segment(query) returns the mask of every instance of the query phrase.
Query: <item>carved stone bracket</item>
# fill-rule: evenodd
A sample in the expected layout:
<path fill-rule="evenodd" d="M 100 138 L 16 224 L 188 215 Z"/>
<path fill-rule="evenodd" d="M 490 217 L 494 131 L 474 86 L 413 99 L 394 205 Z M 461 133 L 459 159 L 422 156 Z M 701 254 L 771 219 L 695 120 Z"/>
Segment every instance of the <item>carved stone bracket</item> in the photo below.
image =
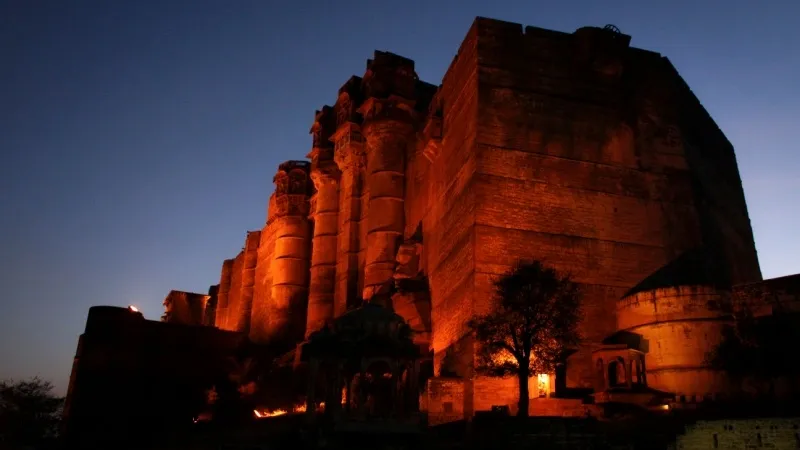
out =
<path fill-rule="evenodd" d="M 335 163 L 328 163 L 326 164 L 320 164 L 311 171 L 311 178 L 317 190 L 318 190 L 323 186 L 338 183 L 341 174 L 340 170 Z"/>
<path fill-rule="evenodd" d="M 421 228 L 418 228 L 414 235 L 407 239 L 399 246 L 396 257 L 396 268 L 393 276 L 395 288 L 398 292 L 422 292 L 429 290 L 427 276 L 423 273 L 421 265 L 421 260 L 423 249 Z"/>
<path fill-rule="evenodd" d="M 310 207 L 309 199 L 307 195 L 295 195 L 288 194 L 284 195 L 278 196 L 274 199 L 273 207 L 270 212 L 270 219 L 268 223 L 276 219 L 287 216 L 308 216 Z"/>
<path fill-rule="evenodd" d="M 308 216 L 310 206 L 309 198 L 313 188 L 309 179 L 310 164 L 306 161 L 288 161 L 281 164 L 277 173 L 274 178 L 275 191 L 270 200 L 267 223 L 271 222 L 280 217 L 297 215 Z"/>
<path fill-rule="evenodd" d="M 429 119 L 422 133 L 422 142 L 424 142 L 422 150 L 423 154 L 431 163 L 434 162 L 440 152 L 442 144 L 442 117 L 431 116 Z"/>
<path fill-rule="evenodd" d="M 349 170 L 356 170 L 363 169 L 366 165 L 366 158 L 364 142 L 364 138 L 360 131 L 360 127 L 353 123 L 348 122 L 340 128 L 331 138 L 335 143 L 334 161 L 342 172 Z"/>

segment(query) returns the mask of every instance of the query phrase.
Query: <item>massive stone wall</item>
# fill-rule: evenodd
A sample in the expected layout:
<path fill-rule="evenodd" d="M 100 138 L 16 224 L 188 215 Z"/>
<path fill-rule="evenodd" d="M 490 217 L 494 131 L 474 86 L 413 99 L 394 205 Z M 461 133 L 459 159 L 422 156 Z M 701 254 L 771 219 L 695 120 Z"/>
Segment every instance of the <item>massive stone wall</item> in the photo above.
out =
<path fill-rule="evenodd" d="M 615 330 L 614 303 L 625 291 L 667 262 L 665 236 L 668 226 L 664 211 L 671 208 L 690 209 L 691 198 L 669 198 L 675 203 L 669 204 L 658 188 L 668 185 L 663 177 L 639 167 L 636 153 L 650 153 L 650 147 L 635 148 L 635 131 L 626 121 L 620 68 L 629 37 L 602 30 L 582 30 L 572 35 L 531 28 L 523 30 L 518 24 L 487 23 L 479 43 L 479 85 L 478 174 L 476 178 L 476 272 L 481 274 L 475 290 L 487 293 L 492 277 L 506 272 L 520 258 L 539 259 L 571 275 L 584 286 L 585 321 L 581 331 L 588 340 L 596 342 Z M 572 385 L 584 385 L 588 368 L 588 352 L 583 352 L 570 368 Z M 682 243 L 683 250 L 696 244 L 691 236 Z M 485 303 L 491 296 L 481 296 Z"/>

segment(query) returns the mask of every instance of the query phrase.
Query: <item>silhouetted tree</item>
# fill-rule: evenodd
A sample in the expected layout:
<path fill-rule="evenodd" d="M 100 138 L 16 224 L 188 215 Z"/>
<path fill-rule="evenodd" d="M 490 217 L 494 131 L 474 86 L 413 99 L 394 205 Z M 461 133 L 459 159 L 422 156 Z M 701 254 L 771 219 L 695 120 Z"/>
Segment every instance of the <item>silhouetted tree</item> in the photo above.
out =
<path fill-rule="evenodd" d="M 52 393 L 53 388 L 52 383 L 36 378 L 23 381 L 0 381 L 0 448 L 21 448 L 30 447 L 37 448 L 57 438 L 63 403 L 63 398 L 58 397 Z"/>
<path fill-rule="evenodd" d="M 257 359 L 250 353 L 250 349 L 242 347 L 237 353 L 226 360 L 227 364 L 225 375 L 217 379 L 213 387 L 213 393 L 208 397 L 215 421 L 226 422 L 239 422 L 252 418 L 252 412 L 253 406 L 252 402 L 256 389 L 255 381 L 257 365 Z"/>
<path fill-rule="evenodd" d="M 491 376 L 501 376 L 514 375 L 518 376 L 520 393 L 518 415 L 524 417 L 528 415 L 529 394 L 528 389 L 528 379 L 535 374 L 551 373 L 566 351 L 580 343 L 578 325 L 581 314 L 581 298 L 578 285 L 567 275 L 560 275 L 555 269 L 545 266 L 539 261 L 519 264 L 512 270 L 495 281 L 497 304 L 489 314 L 472 317 L 468 324 L 478 342 L 478 372 Z"/>

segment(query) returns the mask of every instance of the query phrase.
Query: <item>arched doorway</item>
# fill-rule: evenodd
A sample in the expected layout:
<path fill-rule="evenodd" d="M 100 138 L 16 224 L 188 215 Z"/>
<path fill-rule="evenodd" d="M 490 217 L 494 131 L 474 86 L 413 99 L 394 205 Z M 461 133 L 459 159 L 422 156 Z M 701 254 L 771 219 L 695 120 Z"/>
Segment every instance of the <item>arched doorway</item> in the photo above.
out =
<path fill-rule="evenodd" d="M 608 386 L 613 387 L 622 386 L 627 384 L 627 373 L 624 360 L 621 358 L 617 358 L 608 362 Z"/>

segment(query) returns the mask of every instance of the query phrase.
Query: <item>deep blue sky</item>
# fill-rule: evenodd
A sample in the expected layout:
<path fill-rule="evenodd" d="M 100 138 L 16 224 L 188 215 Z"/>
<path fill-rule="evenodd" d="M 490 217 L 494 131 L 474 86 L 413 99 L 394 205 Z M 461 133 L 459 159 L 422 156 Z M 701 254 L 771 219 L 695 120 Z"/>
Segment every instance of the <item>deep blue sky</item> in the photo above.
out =
<path fill-rule="evenodd" d="M 0 288 L 0 378 L 39 375 L 52 380 L 64 392 L 76 343 L 91 304 L 138 305 L 149 319 L 160 317 L 162 300 L 170 289 L 204 291 L 218 280 L 221 262 L 241 249 L 246 230 L 262 227 L 273 174 L 279 161 L 303 158 L 310 146 L 309 130 L 315 109 L 335 100 L 336 91 L 351 74 L 361 75 L 375 48 L 414 58 L 420 78 L 438 84 L 475 16 L 479 15 L 570 32 L 581 26 L 615 24 L 632 38 L 632 45 L 667 54 L 736 147 L 764 277 L 800 272 L 800 241 L 796 238 L 800 216 L 800 159 L 796 133 L 800 119 L 800 1 L 659 1 L 394 1 L 165 0 L 161 1 L 0 0 Z"/>

